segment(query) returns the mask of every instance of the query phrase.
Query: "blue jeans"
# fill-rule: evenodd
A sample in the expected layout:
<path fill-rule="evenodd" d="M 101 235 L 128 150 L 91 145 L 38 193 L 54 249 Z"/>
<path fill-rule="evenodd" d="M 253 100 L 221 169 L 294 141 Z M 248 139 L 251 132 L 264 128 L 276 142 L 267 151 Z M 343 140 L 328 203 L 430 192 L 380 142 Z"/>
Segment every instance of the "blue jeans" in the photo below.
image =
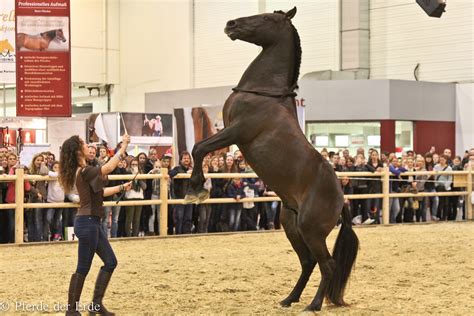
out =
<path fill-rule="evenodd" d="M 47 237 L 49 234 L 53 235 L 53 231 L 61 235 L 62 237 L 62 229 L 61 225 L 62 213 L 63 210 L 59 208 L 55 208 L 57 209 L 47 209 L 46 218 L 45 217 L 44 227 L 44 231 L 43 235 Z"/>
<path fill-rule="evenodd" d="M 120 212 L 121 207 L 119 206 L 108 206 L 104 207 L 104 209 L 105 214 L 103 219 L 102 220 L 102 227 L 106 236 L 108 236 L 108 230 L 110 213 L 112 213 L 112 221 L 111 225 L 110 236 L 113 238 L 117 237 L 118 224 L 118 220 Z"/>
<path fill-rule="evenodd" d="M 160 221 L 159 222 L 160 212 L 160 205 L 158 205 L 154 204 L 156 205 L 151 205 L 151 214 L 148 221 L 148 231 L 154 233 L 155 231 L 155 219 L 158 223 L 157 227 L 158 227 L 157 235 L 159 235 Z M 153 194 L 151 198 L 153 200 L 158 200 L 159 198 L 158 196 Z"/>
<path fill-rule="evenodd" d="M 76 216 L 74 224 L 74 234 L 79 238 L 78 255 L 78 261 L 76 273 L 86 276 L 90 269 L 94 255 L 96 252 L 105 264 L 100 269 L 112 274 L 117 265 L 117 259 L 104 232 L 101 228 L 100 223 L 100 218 L 96 216 Z"/>
<path fill-rule="evenodd" d="M 15 241 L 15 209 L 9 209 L 5 211 L 7 215 L 7 234 L 8 242 L 10 243 L 14 243 Z"/>
<path fill-rule="evenodd" d="M 238 206 L 233 205 L 228 207 L 229 219 L 229 229 L 232 231 L 238 231 L 240 224 L 240 219 L 242 210 L 242 206 L 241 204 Z"/>
<path fill-rule="evenodd" d="M 396 219 L 398 214 L 400 211 L 400 207 L 399 198 L 390 198 L 389 201 L 390 219 L 389 217 L 390 223 L 396 223 Z"/>
<path fill-rule="evenodd" d="M 183 204 L 179 204 L 175 205 L 175 220 L 176 234 L 187 234 L 191 233 L 192 227 L 192 223 L 193 205 L 191 204 L 181 205 Z"/>
<path fill-rule="evenodd" d="M 27 234 L 28 238 L 28 242 L 33 242 L 40 241 L 38 233 L 36 232 L 35 217 L 35 210 L 33 209 L 25 209 L 25 220 L 28 233 Z"/>
<path fill-rule="evenodd" d="M 277 210 L 279 203 L 278 201 L 272 201 L 274 202 L 269 202 L 265 203 L 266 214 L 267 218 L 267 226 L 270 225 L 274 225 L 275 218 Z"/>
<path fill-rule="evenodd" d="M 34 210 L 34 216 L 35 220 L 34 220 L 36 232 L 35 240 L 38 241 L 49 241 L 49 237 L 44 230 L 44 222 L 46 221 L 46 217 L 47 209 L 42 209 L 38 208 Z"/>
<path fill-rule="evenodd" d="M 438 196 L 435 196 L 431 197 L 427 197 L 427 201 L 429 205 L 431 213 L 431 218 L 433 218 L 433 216 L 437 216 L 439 202 L 439 198 Z M 433 188 L 431 189 L 425 190 L 425 192 L 436 192 L 435 188 Z M 426 207 L 428 207 L 427 205 Z"/>

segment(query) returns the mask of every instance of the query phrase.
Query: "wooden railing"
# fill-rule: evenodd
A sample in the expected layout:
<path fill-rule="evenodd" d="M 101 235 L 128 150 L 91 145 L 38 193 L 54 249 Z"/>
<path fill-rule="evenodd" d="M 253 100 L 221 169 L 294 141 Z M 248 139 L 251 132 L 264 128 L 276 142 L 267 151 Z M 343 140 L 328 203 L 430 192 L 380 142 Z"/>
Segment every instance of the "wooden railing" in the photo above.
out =
<path fill-rule="evenodd" d="M 472 170 L 466 171 L 441 171 L 405 172 L 402 176 L 437 175 L 454 175 L 456 186 L 466 189 L 462 191 L 406 193 L 390 193 L 390 173 L 387 167 L 381 172 L 336 172 L 338 177 L 361 178 L 371 181 L 382 181 L 382 193 L 372 194 L 359 194 L 345 195 L 345 199 L 369 199 L 382 198 L 382 224 L 389 224 L 389 198 L 444 196 L 465 196 L 466 214 L 466 220 L 472 220 L 473 216 L 471 196 L 472 188 Z M 73 203 L 25 203 L 24 181 L 51 181 L 57 179 L 47 176 L 25 175 L 23 169 L 18 168 L 15 175 L 9 176 L 0 176 L 0 181 L 7 182 L 15 181 L 15 203 L 9 204 L 0 204 L 0 210 L 15 209 L 15 243 L 23 243 L 24 209 L 49 208 L 76 208 L 80 205 Z M 104 206 L 155 205 L 160 205 L 159 219 L 160 227 L 160 235 L 167 235 L 168 211 L 168 205 L 184 204 L 184 199 L 169 199 L 168 185 L 166 181 L 160 181 L 160 200 L 126 201 L 120 201 L 117 205 L 115 201 L 104 202 Z M 257 178 L 256 173 L 214 173 L 205 175 L 206 178 Z M 161 169 L 161 174 L 138 175 L 135 179 L 168 179 L 168 169 Z M 279 197 L 257 197 L 240 199 L 240 203 L 247 202 L 257 202 L 280 201 Z M 211 198 L 202 203 L 236 203 L 234 198 Z M 109 180 L 132 180 L 134 175 L 109 175 Z M 174 178 L 190 178 L 190 174 L 179 174 Z M 371 179 L 374 177 L 379 179 Z"/>

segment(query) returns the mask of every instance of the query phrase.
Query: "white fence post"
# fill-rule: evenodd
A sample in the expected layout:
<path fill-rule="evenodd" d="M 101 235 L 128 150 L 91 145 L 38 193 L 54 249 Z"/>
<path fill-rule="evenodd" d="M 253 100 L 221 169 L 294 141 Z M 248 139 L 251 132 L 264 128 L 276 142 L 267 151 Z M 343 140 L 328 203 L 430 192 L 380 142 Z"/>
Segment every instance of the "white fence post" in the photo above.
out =
<path fill-rule="evenodd" d="M 388 225 L 390 221 L 390 205 L 389 201 L 390 183 L 390 173 L 389 168 L 387 165 L 383 170 L 383 179 L 382 192 L 384 196 L 383 195 L 382 212 L 382 222 L 384 225 Z"/>
<path fill-rule="evenodd" d="M 160 228 L 159 232 L 160 236 L 167 236 L 168 222 L 168 178 L 168 169 L 166 168 L 161 168 L 161 175 L 162 177 L 160 181 L 160 200 L 161 198 L 160 213 L 159 217 L 160 221 L 159 224 Z"/>
<path fill-rule="evenodd" d="M 15 184 L 15 202 L 16 206 L 15 211 L 15 244 L 19 244 L 23 243 L 24 239 L 24 180 L 24 170 L 21 168 L 16 168 L 15 173 L 17 177 Z"/>
<path fill-rule="evenodd" d="M 469 172 L 467 176 L 467 193 L 468 193 L 465 200 L 466 202 L 465 209 L 467 214 L 466 215 L 466 219 L 469 220 L 473 220 L 472 196 L 473 184 L 472 179 L 473 171 L 472 173 L 472 169 L 469 165 Z"/>

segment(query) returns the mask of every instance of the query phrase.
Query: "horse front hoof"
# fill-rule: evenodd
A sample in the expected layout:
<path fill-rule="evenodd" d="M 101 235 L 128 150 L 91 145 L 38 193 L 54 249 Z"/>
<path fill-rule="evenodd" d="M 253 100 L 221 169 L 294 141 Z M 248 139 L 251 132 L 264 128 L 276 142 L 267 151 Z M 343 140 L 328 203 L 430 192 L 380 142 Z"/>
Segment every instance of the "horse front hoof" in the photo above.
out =
<path fill-rule="evenodd" d="M 322 304 L 320 305 L 315 305 L 311 304 L 307 306 L 304 310 L 304 312 L 312 312 L 321 311 Z"/>
<path fill-rule="evenodd" d="M 280 305 L 283 307 L 291 307 L 291 304 L 297 302 L 299 302 L 299 299 L 294 299 L 290 297 L 289 297 L 285 299 L 280 302 Z"/>
<path fill-rule="evenodd" d="M 208 199 L 210 195 L 210 192 L 206 190 L 203 189 L 198 191 L 191 190 L 187 193 L 184 199 L 184 203 L 187 204 L 199 204 Z"/>

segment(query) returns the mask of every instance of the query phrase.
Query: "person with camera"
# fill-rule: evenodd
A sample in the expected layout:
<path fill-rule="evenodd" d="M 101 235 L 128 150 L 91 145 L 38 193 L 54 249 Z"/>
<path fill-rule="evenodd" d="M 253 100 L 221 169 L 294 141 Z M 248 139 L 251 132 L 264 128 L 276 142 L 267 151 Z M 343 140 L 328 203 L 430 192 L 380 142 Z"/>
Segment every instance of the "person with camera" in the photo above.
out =
<path fill-rule="evenodd" d="M 97 253 L 104 263 L 99 272 L 95 285 L 92 304 L 88 310 L 93 314 L 100 314 L 113 315 L 104 306 L 102 302 L 106 289 L 117 264 L 117 260 L 113 250 L 101 226 L 100 220 L 104 213 L 103 198 L 111 195 L 131 190 L 131 182 L 111 187 L 105 187 L 107 177 L 118 165 L 120 161 L 124 159 L 126 150 L 131 138 L 125 133 L 121 147 L 115 156 L 102 166 L 93 166 L 87 165 L 86 160 L 88 149 L 87 144 L 78 136 L 72 136 L 63 143 L 61 148 L 59 181 L 66 193 L 70 191 L 76 186 L 80 200 L 80 205 L 74 223 L 74 231 L 79 240 L 78 251 L 78 264 L 75 272 L 71 277 L 69 286 L 67 315 L 80 315 L 79 302 L 85 279 L 91 267 L 94 255 Z"/>

